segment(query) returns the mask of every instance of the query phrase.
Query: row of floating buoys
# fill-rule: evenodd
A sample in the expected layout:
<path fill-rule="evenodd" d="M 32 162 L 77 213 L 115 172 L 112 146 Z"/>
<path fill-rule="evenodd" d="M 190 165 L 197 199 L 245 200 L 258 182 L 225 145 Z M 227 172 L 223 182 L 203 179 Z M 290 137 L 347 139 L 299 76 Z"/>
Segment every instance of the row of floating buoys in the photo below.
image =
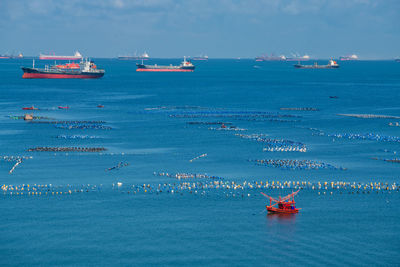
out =
<path fill-rule="evenodd" d="M 34 157 L 30 156 L 0 156 L 0 160 L 9 161 L 9 162 L 13 161 L 22 160 L 31 159 Z"/>
<path fill-rule="evenodd" d="M 37 147 L 33 148 L 30 148 L 26 151 L 33 152 L 99 152 L 106 151 L 107 149 L 103 147 Z"/>
<path fill-rule="evenodd" d="M 179 114 L 175 115 L 169 115 L 169 117 L 176 118 L 230 118 L 234 119 L 249 118 L 300 118 L 302 117 L 297 115 L 283 114 L 201 114 L 203 115 L 195 114 Z"/>
<path fill-rule="evenodd" d="M 100 138 L 99 136 L 83 135 L 68 135 L 62 134 L 64 135 L 60 135 L 56 136 L 56 138 L 63 139 L 96 139 Z"/>
<path fill-rule="evenodd" d="M 211 109 L 205 109 L 181 110 L 178 109 L 174 110 L 164 110 L 170 117 L 183 118 L 189 118 L 212 117 L 221 117 L 242 118 L 251 117 L 270 118 L 293 117 L 300 117 L 300 116 L 288 114 L 282 114 L 275 112 L 257 111 L 229 110 L 217 109 L 219 110 Z"/>
<path fill-rule="evenodd" d="M 10 162 L 15 162 L 13 166 L 9 171 L 9 174 L 12 174 L 17 166 L 22 163 L 22 161 L 27 159 L 31 159 L 34 157 L 30 156 L 2 156 L 1 158 L 0 156 L 0 160 L 2 160 Z"/>
<path fill-rule="evenodd" d="M 263 151 L 272 152 L 303 152 L 303 153 L 307 151 L 306 147 L 294 146 L 269 146 L 264 148 L 263 147 Z"/>
<path fill-rule="evenodd" d="M 217 122 L 201 121 L 189 121 L 191 122 L 187 122 L 187 124 L 192 125 L 230 125 L 233 123 L 229 122 Z"/>
<path fill-rule="evenodd" d="M 244 110 L 246 111 L 240 110 L 231 110 L 217 109 L 219 110 L 213 109 L 197 109 L 195 110 L 174 110 L 166 111 L 170 114 L 185 115 L 281 115 L 277 112 L 259 111 L 254 111 Z"/>
<path fill-rule="evenodd" d="M 69 129 L 67 130 L 76 129 L 86 129 L 105 130 L 109 130 L 113 129 L 112 127 L 103 125 L 101 124 L 86 124 L 80 123 L 78 124 L 55 124 L 54 127 L 62 129 Z"/>
<path fill-rule="evenodd" d="M 220 194 L 233 197 L 246 196 L 258 196 L 258 191 L 265 190 L 299 189 L 316 191 L 320 194 L 341 194 L 345 193 L 352 194 L 360 194 L 400 192 L 400 186 L 395 183 L 370 182 L 370 183 L 331 182 L 279 181 L 255 181 L 249 182 L 247 181 L 241 182 L 214 180 L 212 181 L 191 181 L 176 183 L 143 184 L 135 185 L 124 185 L 120 182 L 112 185 L 112 190 L 118 190 L 119 192 L 136 194 L 140 193 L 149 194 L 158 194 L 162 193 L 173 194 L 181 194 L 186 193 L 203 195 L 214 194 Z M 2 185 L 1 189 L 4 195 L 46 196 L 59 195 L 65 195 L 77 193 L 89 193 L 105 191 L 102 185 L 98 186 L 94 185 L 66 185 L 62 186 L 44 185 L 14 185 Z"/>
<path fill-rule="evenodd" d="M 207 156 L 207 153 L 203 153 L 205 154 L 202 154 L 196 157 L 191 159 L 191 160 L 188 161 L 191 162 L 192 162 L 196 160 Z"/>
<path fill-rule="evenodd" d="M 129 166 L 129 163 L 119 162 L 117 165 L 106 169 L 106 171 L 116 170 L 119 169 L 123 167 Z"/>
<path fill-rule="evenodd" d="M 7 116 L 11 119 L 16 120 L 24 120 L 25 118 L 25 116 L 20 116 L 12 115 Z M 35 120 L 47 120 L 52 118 L 41 116 L 32 116 L 32 119 Z M 31 120 L 30 123 L 32 122 Z"/>
<path fill-rule="evenodd" d="M 285 159 L 259 159 L 255 160 L 248 160 L 252 162 L 253 162 L 257 165 L 265 166 L 269 166 L 277 168 L 285 169 L 298 170 L 312 170 L 321 169 L 342 170 L 346 170 L 346 168 L 338 167 L 336 167 L 330 164 L 322 162 L 309 160 L 305 160 Z"/>
<path fill-rule="evenodd" d="M 280 110 L 295 111 L 319 111 L 319 109 L 318 108 L 306 107 L 281 107 Z"/>
<path fill-rule="evenodd" d="M 104 124 L 107 122 L 103 121 L 56 121 L 52 120 L 54 121 L 33 121 L 29 123 L 38 124 L 78 124 L 76 125 L 85 124 Z"/>
<path fill-rule="evenodd" d="M 383 135 L 372 133 L 361 134 L 345 133 L 330 134 L 326 134 L 321 131 L 318 135 L 331 137 L 338 138 L 352 139 L 365 140 L 377 141 L 388 142 L 399 142 L 400 144 L 400 137 L 395 136 Z"/>
<path fill-rule="evenodd" d="M 350 133 L 338 133 L 332 134 L 326 133 L 319 129 L 313 128 L 306 128 L 308 129 L 312 131 L 313 131 L 312 135 L 326 136 L 336 138 L 354 139 L 363 140 L 379 141 L 386 142 L 400 142 L 400 137 L 387 135 L 371 133 L 358 134 Z"/>
<path fill-rule="evenodd" d="M 272 122 L 283 122 L 292 123 L 299 122 L 302 120 L 291 120 L 287 119 L 269 118 L 235 118 L 235 120 L 243 121 L 256 122 L 267 122 L 265 121 Z"/>
<path fill-rule="evenodd" d="M 209 176 L 205 174 L 194 174 L 184 173 L 172 174 L 164 172 L 159 173 L 154 173 L 154 175 L 165 176 L 173 178 L 182 177 L 189 179 L 193 179 L 184 182 L 164 183 L 156 185 L 149 184 L 133 185 L 127 187 L 137 187 L 151 189 L 157 187 L 159 188 L 164 187 L 180 189 L 189 188 L 216 189 L 220 188 L 245 189 L 296 189 L 327 190 L 399 190 L 400 186 L 395 182 L 391 183 L 385 182 L 370 182 L 362 183 L 338 181 L 313 182 L 307 181 L 281 181 L 277 180 L 255 181 L 247 181 L 239 182 L 222 180 L 222 178 L 217 180 L 215 176 Z M 86 190 L 100 190 L 104 185 L 82 184 L 84 185 L 71 185 L 35 184 L 9 185 L 3 184 L 0 189 L 4 191 L 53 191 L 62 189 L 65 190 L 71 190 L 75 192 L 82 192 Z M 120 188 L 123 184 L 120 182 L 113 184 L 113 188 L 116 184 Z M 208 180 L 195 181 L 197 178 L 208 178 Z"/>
<path fill-rule="evenodd" d="M 262 134 L 252 134 L 248 135 L 244 134 L 236 134 L 236 136 L 238 136 L 244 139 L 248 139 L 253 140 L 259 142 L 265 143 L 267 146 L 264 150 L 265 151 L 270 151 L 289 152 L 293 151 L 300 152 L 306 152 L 307 150 L 305 144 L 298 142 L 290 140 L 281 139 L 277 139 L 267 138 L 266 135 Z"/>
<path fill-rule="evenodd" d="M 238 120 L 255 121 L 263 121 L 286 122 L 296 122 L 299 120 L 282 120 L 278 118 L 302 118 L 298 115 L 286 114 L 282 114 L 275 112 L 256 111 L 230 110 L 214 109 L 198 107 L 190 108 L 192 107 L 172 107 L 160 106 L 162 107 L 148 108 L 144 109 L 147 111 L 159 113 L 159 112 L 163 112 L 169 114 L 169 117 L 178 118 L 199 118 L 222 117 L 220 118 L 226 117 Z M 189 123 L 192 124 L 198 124 L 196 123 Z"/>
<path fill-rule="evenodd" d="M 338 114 L 336 115 L 350 117 L 360 118 L 373 119 L 377 118 L 388 119 L 400 119 L 400 117 L 397 116 L 373 114 Z"/>
<path fill-rule="evenodd" d="M 210 130 L 223 131 L 245 131 L 248 129 L 241 128 L 234 126 L 229 126 L 221 125 L 223 126 L 216 128 L 218 127 L 211 127 L 207 128 Z"/>
<path fill-rule="evenodd" d="M 190 173 L 177 173 L 159 172 L 154 172 L 153 175 L 158 176 L 162 176 L 179 179 L 192 179 L 196 178 L 205 179 L 224 179 L 221 177 L 215 176 L 211 176 L 206 174 Z"/>

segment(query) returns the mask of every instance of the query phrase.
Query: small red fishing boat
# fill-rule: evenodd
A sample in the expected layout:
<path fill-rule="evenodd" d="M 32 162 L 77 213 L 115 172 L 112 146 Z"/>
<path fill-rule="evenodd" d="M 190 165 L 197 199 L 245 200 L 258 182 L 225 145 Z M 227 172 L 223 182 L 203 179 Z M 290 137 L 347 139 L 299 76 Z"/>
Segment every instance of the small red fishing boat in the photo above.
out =
<path fill-rule="evenodd" d="M 269 196 L 262 192 L 260 193 L 262 194 L 266 197 L 270 199 L 270 205 L 265 207 L 269 213 L 276 213 L 291 214 L 298 213 L 300 209 L 296 208 L 295 205 L 294 197 L 300 190 L 297 191 L 292 193 L 282 198 L 279 195 L 279 200 L 273 198 Z M 278 205 L 278 208 L 273 206 Z M 274 204 L 271 203 L 274 202 Z"/>
<path fill-rule="evenodd" d="M 59 109 L 69 109 L 69 106 L 58 106 Z"/>
<path fill-rule="evenodd" d="M 26 110 L 37 110 L 39 109 L 33 106 L 29 107 L 24 107 L 21 109 Z"/>

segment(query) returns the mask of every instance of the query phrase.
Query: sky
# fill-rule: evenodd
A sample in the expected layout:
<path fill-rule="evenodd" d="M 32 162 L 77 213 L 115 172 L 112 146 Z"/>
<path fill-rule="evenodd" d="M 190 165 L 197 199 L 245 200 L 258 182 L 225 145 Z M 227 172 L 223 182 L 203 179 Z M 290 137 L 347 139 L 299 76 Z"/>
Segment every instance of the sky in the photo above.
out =
<path fill-rule="evenodd" d="M 168 58 L 206 54 L 211 58 L 251 58 L 265 53 L 279 55 L 284 54 L 289 56 L 293 53 L 306 54 L 316 58 L 325 58 L 356 54 L 362 59 L 388 59 L 400 56 L 400 0 L 129 0 L 0 0 L 0 54 L 21 52 L 25 55 L 37 56 L 41 53 L 52 53 L 71 56 L 78 49 L 84 56 L 97 57 L 110 57 L 146 52 L 152 57 Z"/>

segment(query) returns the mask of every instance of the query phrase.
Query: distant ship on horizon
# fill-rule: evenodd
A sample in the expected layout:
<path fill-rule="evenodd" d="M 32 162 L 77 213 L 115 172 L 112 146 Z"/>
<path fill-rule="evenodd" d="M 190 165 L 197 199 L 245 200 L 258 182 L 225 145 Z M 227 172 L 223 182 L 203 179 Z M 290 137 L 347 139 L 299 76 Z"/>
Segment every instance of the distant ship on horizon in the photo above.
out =
<path fill-rule="evenodd" d="M 151 57 L 146 53 L 148 52 L 145 52 L 141 55 L 137 55 L 135 51 L 135 54 L 132 56 L 118 56 L 118 59 L 121 60 L 147 60 Z"/>
<path fill-rule="evenodd" d="M 276 56 L 272 54 L 269 57 L 266 53 L 265 55 L 259 56 L 254 59 L 257 61 L 285 61 L 286 59 L 286 57 L 284 55 Z"/>
<path fill-rule="evenodd" d="M 73 56 L 69 56 L 55 55 L 56 54 L 50 55 L 40 54 L 39 59 L 42 60 L 82 60 L 83 58 L 81 54 L 80 54 L 77 50 Z"/>
<path fill-rule="evenodd" d="M 342 61 L 348 61 L 357 60 L 359 59 L 357 55 L 353 54 L 353 55 L 342 56 L 338 58 Z"/>
<path fill-rule="evenodd" d="M 199 55 L 201 56 L 196 56 L 192 58 L 192 60 L 201 61 L 206 61 L 210 58 L 206 55 Z"/>
<path fill-rule="evenodd" d="M 309 61 L 311 59 L 309 55 L 299 56 L 301 55 L 296 54 L 292 54 L 293 57 L 287 57 L 286 60 L 289 61 Z"/>
<path fill-rule="evenodd" d="M 19 53 L 18 56 L 10 55 L 6 54 L 0 55 L 0 59 L 19 59 L 23 58 L 23 54 L 21 53 Z"/>

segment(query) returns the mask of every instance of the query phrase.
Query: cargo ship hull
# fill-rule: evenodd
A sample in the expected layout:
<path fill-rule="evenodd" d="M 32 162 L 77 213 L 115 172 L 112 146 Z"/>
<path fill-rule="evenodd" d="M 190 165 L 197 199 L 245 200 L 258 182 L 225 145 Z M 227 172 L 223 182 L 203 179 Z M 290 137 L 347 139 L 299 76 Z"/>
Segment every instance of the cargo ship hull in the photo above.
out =
<path fill-rule="evenodd" d="M 193 69 L 180 69 L 162 68 L 139 68 L 135 71 L 140 72 L 192 72 L 194 71 L 194 67 Z"/>
<path fill-rule="evenodd" d="M 22 78 L 27 79 L 91 79 L 100 78 L 104 76 L 104 71 L 100 71 L 94 72 L 92 71 L 88 72 L 77 70 L 78 71 L 73 71 L 51 70 L 42 70 L 33 68 L 29 68 L 23 67 L 22 69 L 24 73 L 22 77 Z"/>
<path fill-rule="evenodd" d="M 339 66 L 322 65 L 301 65 L 297 64 L 293 66 L 296 68 L 303 69 L 332 69 L 339 68 Z"/>
<path fill-rule="evenodd" d="M 195 68 L 194 66 L 187 67 L 183 66 L 163 66 L 149 65 L 137 64 L 137 68 L 136 71 L 139 72 L 193 72 Z"/>

